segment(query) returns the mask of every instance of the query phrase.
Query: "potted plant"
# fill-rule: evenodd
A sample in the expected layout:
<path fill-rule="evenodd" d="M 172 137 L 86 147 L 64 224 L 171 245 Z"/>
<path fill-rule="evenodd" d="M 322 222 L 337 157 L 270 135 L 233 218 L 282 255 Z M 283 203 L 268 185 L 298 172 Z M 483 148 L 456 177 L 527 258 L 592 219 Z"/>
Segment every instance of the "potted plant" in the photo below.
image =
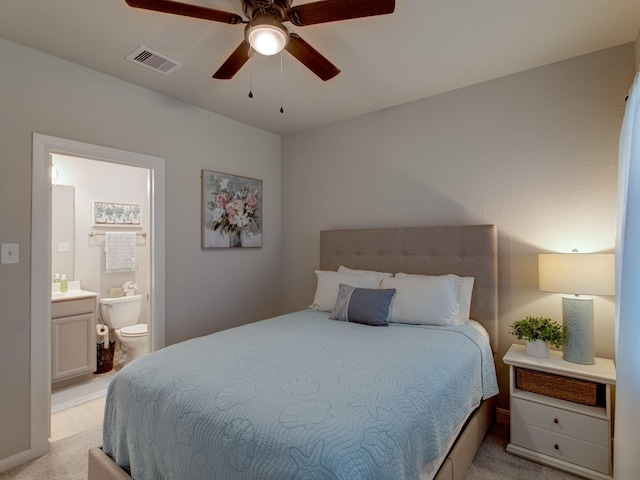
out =
<path fill-rule="evenodd" d="M 137 288 L 137 284 L 131 281 L 129 281 L 124 284 L 123 284 L 122 288 L 125 296 L 131 296 L 135 295 Z"/>
<path fill-rule="evenodd" d="M 558 323 L 547 317 L 536 317 L 528 316 L 523 319 L 516 321 L 512 323 L 510 333 L 520 340 L 525 340 L 526 353 L 531 356 L 542 358 L 548 357 L 549 351 L 549 344 L 559 348 L 563 345 L 566 339 L 566 328 Z"/>

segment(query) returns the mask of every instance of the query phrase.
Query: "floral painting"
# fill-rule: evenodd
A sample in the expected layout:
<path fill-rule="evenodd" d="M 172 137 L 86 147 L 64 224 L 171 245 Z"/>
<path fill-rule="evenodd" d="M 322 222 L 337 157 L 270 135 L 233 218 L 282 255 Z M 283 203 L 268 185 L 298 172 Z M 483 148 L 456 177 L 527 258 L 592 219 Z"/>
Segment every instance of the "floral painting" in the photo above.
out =
<path fill-rule="evenodd" d="M 93 226 L 110 226 L 108 227 L 119 226 L 127 227 L 136 226 L 140 226 L 140 222 L 141 206 L 136 204 L 130 204 L 107 202 L 103 202 L 93 201 Z"/>
<path fill-rule="evenodd" d="M 210 171 L 202 169 L 202 248 L 227 248 L 262 247 L 262 181 L 255 179 Z"/>

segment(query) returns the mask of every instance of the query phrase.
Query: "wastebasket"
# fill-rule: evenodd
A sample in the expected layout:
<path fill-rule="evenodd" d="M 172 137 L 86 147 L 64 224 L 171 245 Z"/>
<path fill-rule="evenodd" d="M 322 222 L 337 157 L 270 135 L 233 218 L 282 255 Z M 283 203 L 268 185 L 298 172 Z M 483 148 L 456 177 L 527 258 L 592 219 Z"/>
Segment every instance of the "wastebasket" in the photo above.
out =
<path fill-rule="evenodd" d="M 115 338 L 113 342 L 109 339 L 109 328 L 105 325 L 100 317 L 97 317 L 98 323 L 96 324 L 97 338 L 97 355 L 96 370 L 94 373 L 99 374 L 106 373 L 112 370 L 115 347 Z"/>
<path fill-rule="evenodd" d="M 113 361 L 116 341 L 108 341 L 108 347 L 105 347 L 105 341 L 97 344 L 97 368 L 94 373 L 100 374 L 108 372 L 112 370 L 113 366 Z"/>

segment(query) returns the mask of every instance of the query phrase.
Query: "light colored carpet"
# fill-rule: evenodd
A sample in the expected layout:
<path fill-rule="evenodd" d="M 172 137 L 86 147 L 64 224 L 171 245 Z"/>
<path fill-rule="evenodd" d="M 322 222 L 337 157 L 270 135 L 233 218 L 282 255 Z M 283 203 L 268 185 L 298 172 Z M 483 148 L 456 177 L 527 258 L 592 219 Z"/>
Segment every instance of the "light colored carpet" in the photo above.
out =
<path fill-rule="evenodd" d="M 101 445 L 102 427 L 100 426 L 52 443 L 47 455 L 1 474 L 0 480 L 86 480 L 88 468 L 88 449 Z M 506 452 L 507 436 L 507 425 L 497 424 L 491 428 L 464 480 L 580 480 L 578 477 L 513 456 Z"/>
<path fill-rule="evenodd" d="M 52 443 L 51 442 L 48 454 L 0 474 L 0 480 L 86 480 L 88 473 L 88 449 L 102 445 L 102 425 Z"/>
<path fill-rule="evenodd" d="M 508 426 L 503 424 L 494 424 L 482 444 L 464 480 L 581 480 L 579 477 L 514 456 L 506 452 L 508 433 Z"/>

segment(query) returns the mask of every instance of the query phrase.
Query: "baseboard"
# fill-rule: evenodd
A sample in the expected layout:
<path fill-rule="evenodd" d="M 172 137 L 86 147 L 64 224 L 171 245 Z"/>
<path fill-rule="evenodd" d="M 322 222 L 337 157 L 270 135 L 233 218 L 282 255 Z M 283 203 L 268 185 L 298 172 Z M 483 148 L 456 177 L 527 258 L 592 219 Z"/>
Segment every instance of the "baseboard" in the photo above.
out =
<path fill-rule="evenodd" d="M 0 472 L 6 471 L 23 464 L 40 456 L 47 452 L 46 451 L 39 453 L 37 453 L 30 449 L 17 454 L 7 458 L 0 461 Z M 3 475 L 0 473 L 0 477 Z"/>

